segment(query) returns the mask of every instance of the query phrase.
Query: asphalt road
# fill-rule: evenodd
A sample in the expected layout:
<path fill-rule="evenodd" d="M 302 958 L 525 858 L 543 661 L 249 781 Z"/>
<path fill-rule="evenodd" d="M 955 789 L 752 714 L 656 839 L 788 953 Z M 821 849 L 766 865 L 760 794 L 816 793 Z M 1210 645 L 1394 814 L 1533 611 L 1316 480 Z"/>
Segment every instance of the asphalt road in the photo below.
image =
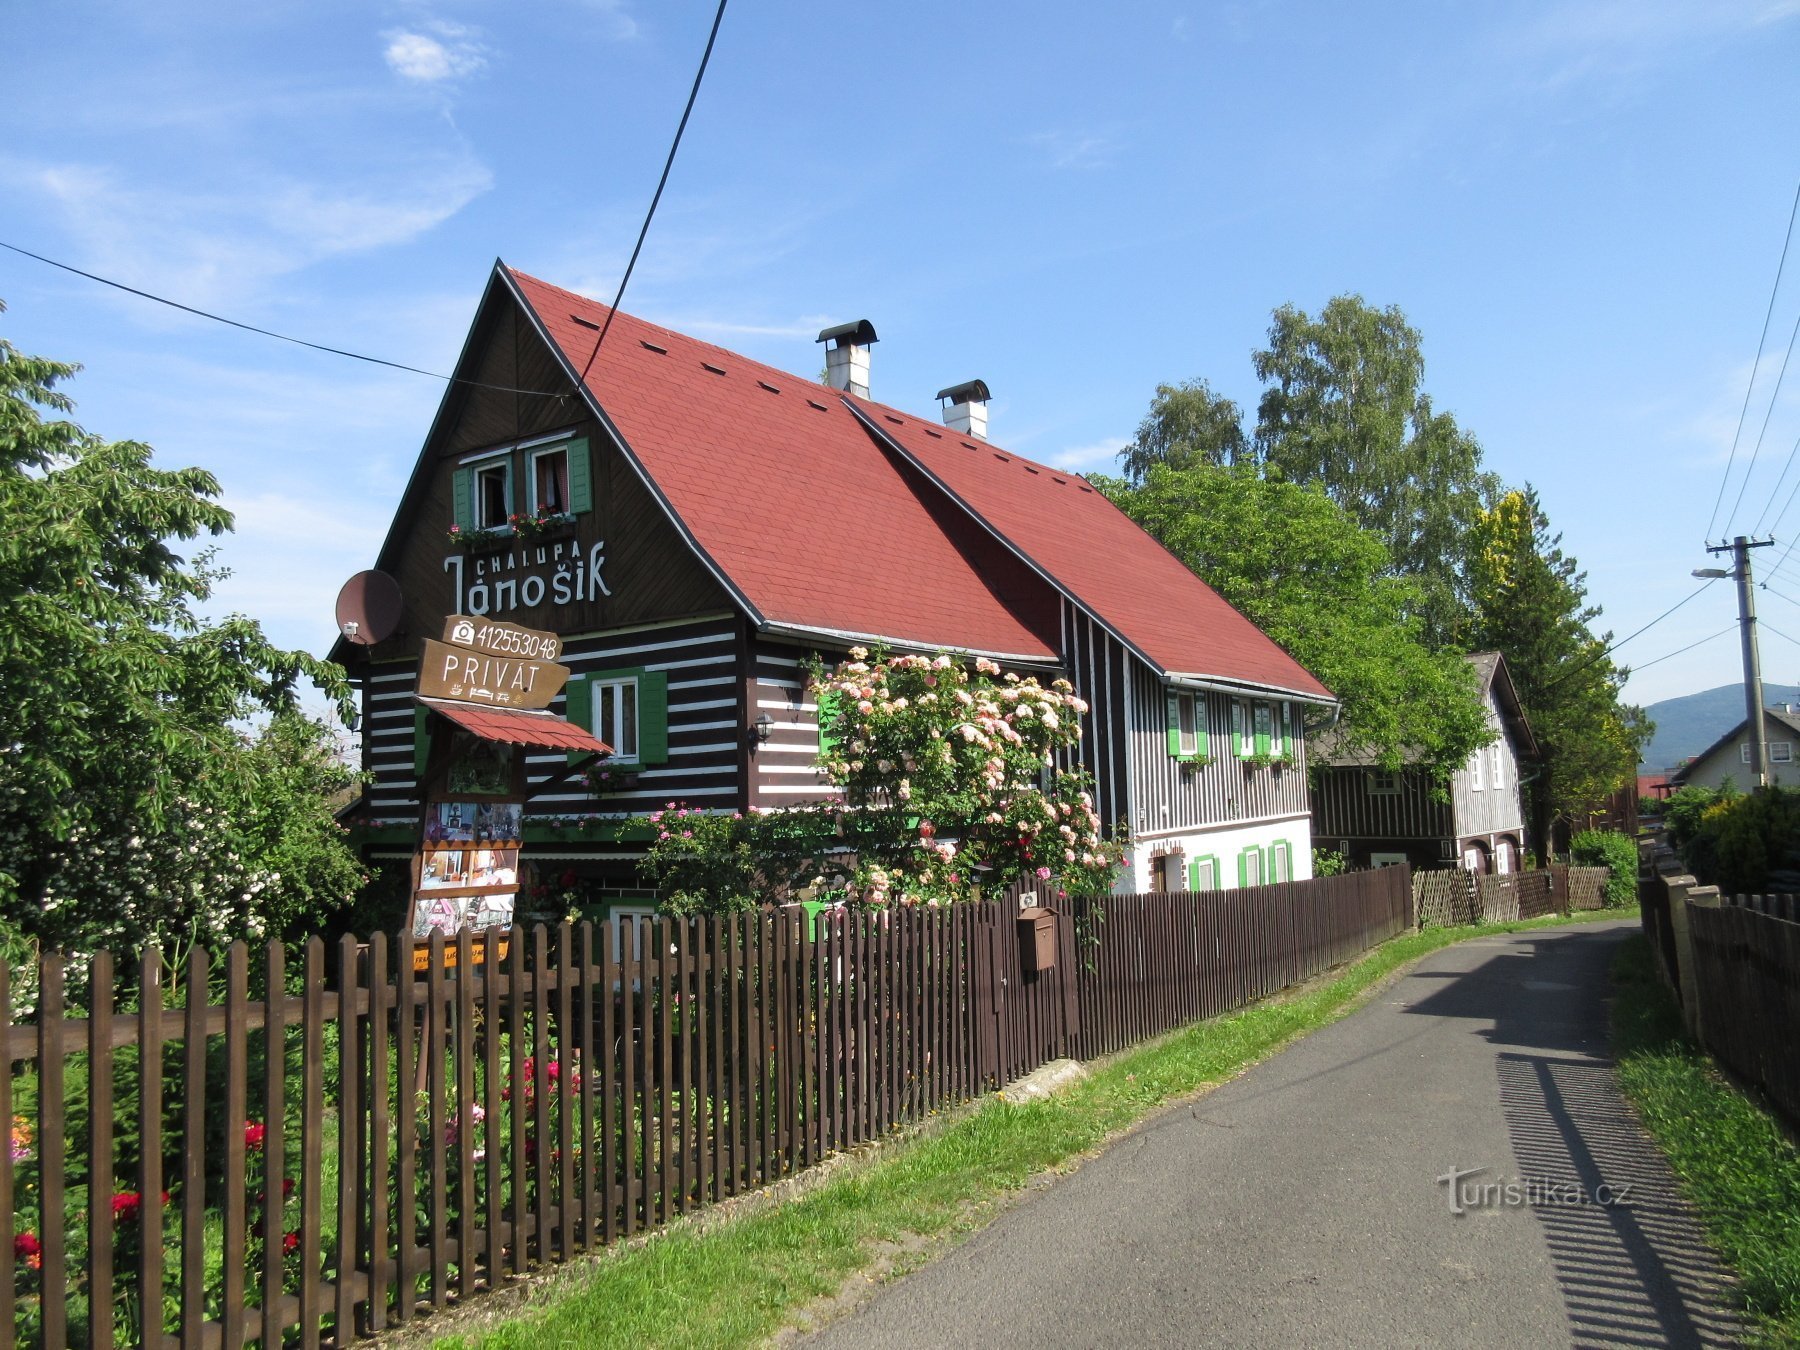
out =
<path fill-rule="evenodd" d="M 890 1287 L 804 1343 L 821 1347 L 931 1346 L 1696 1345 L 1735 1343 L 1738 1328 L 1717 1300 L 1723 1278 L 1678 1200 L 1666 1167 L 1618 1094 L 1606 1051 L 1607 965 L 1632 925 L 1612 922 L 1474 940 L 1434 953 L 1365 1007 L 1211 1093 L 1155 1118 L 1070 1176 L 1020 1204 L 960 1248 Z"/>

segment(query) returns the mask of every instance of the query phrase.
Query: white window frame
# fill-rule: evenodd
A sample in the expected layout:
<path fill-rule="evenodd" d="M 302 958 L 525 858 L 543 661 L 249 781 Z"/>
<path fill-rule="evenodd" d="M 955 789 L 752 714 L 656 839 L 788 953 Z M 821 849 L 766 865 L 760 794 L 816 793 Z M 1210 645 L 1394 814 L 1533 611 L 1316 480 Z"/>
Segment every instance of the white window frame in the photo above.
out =
<path fill-rule="evenodd" d="M 614 750 L 608 764 L 633 765 L 638 763 L 642 740 L 642 715 L 641 692 L 637 676 L 608 678 L 603 676 L 590 679 L 590 716 L 594 725 L 589 730 Z M 616 692 L 627 686 L 631 689 L 632 718 L 630 739 L 632 747 L 628 753 L 619 748 L 623 743 L 623 715 L 624 701 Z M 609 719 L 606 714 L 606 694 L 613 690 L 613 716 Z"/>
<path fill-rule="evenodd" d="M 474 528 L 486 531 L 511 531 L 510 516 L 514 513 L 513 468 L 510 456 L 494 456 L 470 466 L 473 472 L 470 490 Z M 497 522 L 487 519 L 484 509 L 486 499 L 482 484 L 483 476 L 497 470 L 502 476 L 503 486 L 501 515 Z"/>
<path fill-rule="evenodd" d="M 1496 741 L 1491 750 L 1491 775 L 1492 785 L 1495 790 L 1503 790 L 1505 786 L 1505 741 Z"/>
<path fill-rule="evenodd" d="M 1234 737 L 1237 743 L 1237 754 L 1239 758 L 1250 758 L 1255 754 L 1254 719 L 1248 702 L 1244 700 L 1234 700 Z"/>
<path fill-rule="evenodd" d="M 1751 746 L 1747 740 L 1740 745 L 1740 758 L 1742 763 L 1747 765 L 1751 763 Z"/>
<path fill-rule="evenodd" d="M 1274 705 L 1260 701 L 1254 704 L 1252 718 L 1253 730 L 1258 734 L 1266 735 L 1269 746 L 1269 753 L 1272 757 L 1279 755 L 1279 742 Z M 1260 725 L 1266 717 L 1267 731 L 1263 732 Z M 1254 751 L 1254 739 L 1251 750 Z"/>
<path fill-rule="evenodd" d="M 1284 701 L 1277 705 L 1279 710 L 1274 740 L 1276 754 L 1283 757 L 1290 756 L 1293 749 L 1292 716 L 1292 704 Z"/>
<path fill-rule="evenodd" d="M 1468 785 L 1471 791 L 1485 791 L 1484 774 L 1484 755 L 1482 750 L 1478 749 L 1474 754 L 1468 766 Z"/>
<path fill-rule="evenodd" d="M 1244 868 L 1246 888 L 1266 884 L 1264 855 L 1262 850 L 1254 845 L 1250 845 L 1241 850 L 1239 859 L 1254 859 L 1255 863 L 1254 876 L 1248 867 Z"/>
<path fill-rule="evenodd" d="M 1271 846 L 1270 871 L 1270 881 L 1275 882 L 1286 882 L 1292 880 L 1292 851 L 1288 842 L 1278 840 Z"/>
<path fill-rule="evenodd" d="M 532 515 L 538 515 L 541 511 L 541 505 L 538 500 L 538 461 L 551 456 L 561 456 L 563 461 L 562 484 L 564 500 L 554 514 L 565 517 L 573 513 L 568 499 L 570 491 L 569 441 L 565 440 L 528 450 L 526 454 L 528 507 Z"/>
<path fill-rule="evenodd" d="M 1197 756 L 1199 752 L 1199 730 L 1203 713 L 1203 705 L 1198 695 L 1189 691 L 1177 691 L 1177 725 L 1179 754 L 1183 758 Z"/>
<path fill-rule="evenodd" d="M 1793 745 L 1791 741 L 1784 740 L 1768 742 L 1768 763 L 1793 763 Z"/>
<path fill-rule="evenodd" d="M 1213 891 L 1221 889 L 1219 882 L 1219 869 L 1217 860 L 1212 855 L 1206 855 L 1196 859 L 1194 864 L 1200 871 L 1194 879 L 1191 888 L 1196 891 Z"/>
<path fill-rule="evenodd" d="M 1400 776 L 1398 772 L 1370 768 L 1367 772 L 1367 795 L 1376 796 L 1400 795 Z"/>

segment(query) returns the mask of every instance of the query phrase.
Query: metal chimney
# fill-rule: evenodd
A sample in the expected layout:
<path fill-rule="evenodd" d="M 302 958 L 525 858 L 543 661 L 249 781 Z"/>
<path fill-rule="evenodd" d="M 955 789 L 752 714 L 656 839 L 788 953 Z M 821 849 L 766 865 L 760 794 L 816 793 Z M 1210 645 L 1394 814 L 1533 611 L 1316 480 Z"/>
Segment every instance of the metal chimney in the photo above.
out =
<path fill-rule="evenodd" d="M 955 430 L 979 439 L 986 439 L 988 415 L 987 402 L 992 397 L 984 381 L 976 379 L 938 391 L 937 397 L 943 401 L 943 422 Z"/>
<path fill-rule="evenodd" d="M 870 321 L 864 319 L 827 328 L 818 335 L 817 342 L 828 342 L 826 382 L 830 387 L 865 398 L 869 397 L 869 347 L 879 339 Z"/>

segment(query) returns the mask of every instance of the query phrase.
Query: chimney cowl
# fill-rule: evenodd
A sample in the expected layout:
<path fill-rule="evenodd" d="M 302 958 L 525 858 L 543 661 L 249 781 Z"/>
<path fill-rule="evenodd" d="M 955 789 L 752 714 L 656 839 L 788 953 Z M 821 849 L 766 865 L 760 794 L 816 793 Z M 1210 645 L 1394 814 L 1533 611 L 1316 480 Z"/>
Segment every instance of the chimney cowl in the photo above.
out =
<path fill-rule="evenodd" d="M 986 439 L 988 412 L 987 404 L 992 395 L 984 380 L 975 379 L 941 389 L 936 396 L 943 401 L 943 422 L 952 429 L 978 439 Z"/>
<path fill-rule="evenodd" d="M 829 387 L 863 397 L 869 397 L 869 347 L 878 340 L 874 326 L 866 318 L 826 328 L 820 332 L 816 341 L 830 343 L 827 352 L 826 382 Z"/>

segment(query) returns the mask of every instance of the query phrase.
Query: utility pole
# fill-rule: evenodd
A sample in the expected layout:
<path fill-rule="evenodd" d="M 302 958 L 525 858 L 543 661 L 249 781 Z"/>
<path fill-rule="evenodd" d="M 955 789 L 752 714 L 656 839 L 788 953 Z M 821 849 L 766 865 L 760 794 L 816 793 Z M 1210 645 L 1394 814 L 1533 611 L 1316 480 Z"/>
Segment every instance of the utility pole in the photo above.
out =
<path fill-rule="evenodd" d="M 1767 786 L 1767 750 L 1764 719 L 1764 704 L 1756 621 L 1750 548 L 1771 546 L 1773 539 L 1752 540 L 1740 535 L 1731 542 L 1707 547 L 1710 554 L 1732 552 L 1735 566 L 1729 573 L 1714 569 L 1702 569 L 1696 576 L 1730 576 L 1737 579 L 1747 719 L 1751 760 L 1752 789 Z"/>

